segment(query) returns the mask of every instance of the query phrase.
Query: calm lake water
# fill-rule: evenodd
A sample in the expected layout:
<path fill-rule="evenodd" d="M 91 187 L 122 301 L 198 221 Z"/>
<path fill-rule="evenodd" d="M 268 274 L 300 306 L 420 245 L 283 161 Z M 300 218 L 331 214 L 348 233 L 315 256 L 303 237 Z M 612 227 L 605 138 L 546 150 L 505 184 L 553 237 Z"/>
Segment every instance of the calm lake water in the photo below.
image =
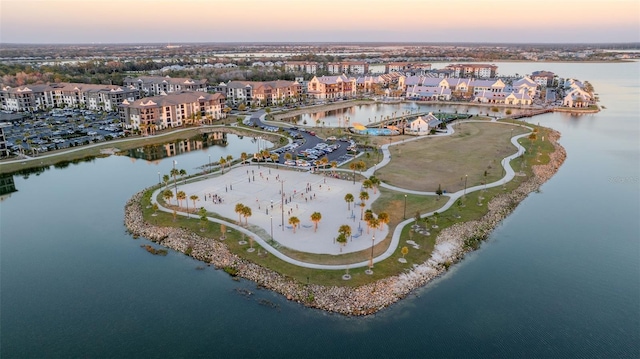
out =
<path fill-rule="evenodd" d="M 348 318 L 305 308 L 246 281 L 233 281 L 224 272 L 211 269 L 195 270 L 200 263 L 173 251 L 167 257 L 152 256 L 139 246 L 147 241 L 126 235 L 122 217 L 125 202 L 140 189 L 157 183 L 157 172 L 168 173 L 175 158 L 179 167 L 193 173 L 210 158 L 255 151 L 256 142 L 232 139 L 227 147 L 213 147 L 151 162 L 118 155 L 44 172 L 38 175 L 13 177 L 17 191 L 0 203 L 1 358 L 111 357 L 126 358 L 172 357 L 273 358 L 479 357 L 569 357 L 636 358 L 640 356 L 640 233 L 639 148 L 640 64 L 497 63 L 501 75 L 546 70 L 592 82 L 606 110 L 597 114 L 578 116 L 555 113 L 537 117 L 531 120 L 559 130 L 569 157 L 556 176 L 525 200 L 478 251 L 471 254 L 447 274 L 394 306 L 366 318 Z M 256 294 L 246 299 L 236 291 L 247 288 Z M 280 308 L 259 305 L 260 298 L 275 302 Z"/>

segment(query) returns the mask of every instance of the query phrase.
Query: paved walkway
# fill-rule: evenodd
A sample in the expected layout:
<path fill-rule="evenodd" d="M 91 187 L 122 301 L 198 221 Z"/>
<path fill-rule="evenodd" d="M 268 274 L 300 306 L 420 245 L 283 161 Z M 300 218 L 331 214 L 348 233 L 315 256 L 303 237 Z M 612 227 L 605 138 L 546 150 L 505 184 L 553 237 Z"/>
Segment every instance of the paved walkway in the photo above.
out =
<path fill-rule="evenodd" d="M 196 205 L 227 218 L 238 218 L 235 208 L 236 203 L 242 203 L 252 208 L 252 215 L 248 220 L 249 224 L 260 227 L 263 231 L 251 231 L 243 226 L 209 217 L 210 221 L 224 224 L 229 228 L 250 236 L 262 247 L 277 257 L 292 264 L 307 268 L 337 270 L 368 266 L 368 261 L 346 265 L 325 265 L 302 262 L 286 256 L 269 243 L 311 253 L 336 254 L 359 251 L 370 247 L 373 239 L 377 243 L 386 237 L 388 229 L 367 232 L 365 222 L 360 220 L 360 207 L 353 205 L 359 202 L 360 183 L 325 176 L 304 171 L 283 170 L 253 165 L 237 165 L 223 174 L 211 176 L 207 175 L 202 180 L 184 185 L 178 185 L 178 190 L 184 190 L 188 197 L 196 193 L 200 199 Z M 517 140 L 530 134 L 526 133 L 513 137 L 511 141 L 518 151 L 500 161 L 505 170 L 505 177 L 492 183 L 470 187 L 460 191 L 443 195 L 449 199 L 437 212 L 447 211 L 463 194 L 500 186 L 516 177 L 508 162 L 526 152 Z M 395 227 L 389 247 L 385 252 L 373 259 L 375 264 L 393 255 L 399 244 L 401 232 L 404 226 L 413 222 L 413 217 L 400 223 Z M 333 241 L 341 224 L 351 225 L 354 235 L 344 247 Z M 383 159 L 374 167 L 362 172 L 365 177 L 373 175 L 374 170 L 388 164 L 392 158 L 388 148 L 401 142 L 382 145 Z M 381 183 L 380 186 L 400 192 L 421 195 L 437 195 L 433 193 L 410 190 Z M 316 232 L 309 216 L 316 210 L 323 215 Z M 288 218 L 294 215 L 300 219 L 300 226 L 293 234 L 293 229 L 288 223 Z M 343 197 L 347 193 L 354 194 L 355 200 L 349 211 Z M 365 209 L 369 209 L 371 204 L 379 195 L 370 190 Z M 208 198 L 203 200 L 209 194 L 217 194 L 224 202 L 216 204 Z M 446 132 L 431 136 L 448 136 L 456 132 L 450 123 Z M 495 125 L 530 127 L 500 122 Z M 159 193 L 164 187 L 155 191 L 152 197 L 153 203 Z M 435 211 L 421 214 L 422 218 L 433 215 Z M 466 120 L 461 122 L 474 122 L 489 123 L 485 121 Z M 418 140 L 426 136 L 420 136 L 403 142 Z M 161 210 L 168 212 L 173 211 L 163 207 L 158 203 Z M 286 202 L 282 207 L 282 188 Z M 338 173 L 351 171 L 338 169 Z M 245 218 L 239 218 L 244 224 Z M 176 189 L 169 184 L 169 189 Z"/>

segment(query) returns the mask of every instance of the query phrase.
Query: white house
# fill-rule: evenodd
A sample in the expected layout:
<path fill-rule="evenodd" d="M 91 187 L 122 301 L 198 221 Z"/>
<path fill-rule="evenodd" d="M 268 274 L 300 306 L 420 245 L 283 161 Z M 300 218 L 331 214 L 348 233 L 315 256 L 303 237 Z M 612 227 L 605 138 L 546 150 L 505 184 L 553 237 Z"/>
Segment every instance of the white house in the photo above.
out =
<path fill-rule="evenodd" d="M 431 129 L 435 128 L 442 123 L 440 120 L 431 113 L 430 113 L 424 117 L 420 116 L 414 120 L 409 123 L 409 127 L 405 130 L 405 134 L 412 135 L 426 135 L 430 133 Z"/>
<path fill-rule="evenodd" d="M 451 98 L 451 91 L 449 88 L 441 87 L 423 86 L 417 85 L 413 85 L 408 87 L 406 91 L 405 96 L 410 99 L 427 100 L 434 100 L 449 101 Z"/>
<path fill-rule="evenodd" d="M 591 95 L 587 92 L 579 88 L 577 88 L 572 90 L 566 94 L 563 100 L 563 106 L 572 107 L 588 107 L 592 101 Z"/>

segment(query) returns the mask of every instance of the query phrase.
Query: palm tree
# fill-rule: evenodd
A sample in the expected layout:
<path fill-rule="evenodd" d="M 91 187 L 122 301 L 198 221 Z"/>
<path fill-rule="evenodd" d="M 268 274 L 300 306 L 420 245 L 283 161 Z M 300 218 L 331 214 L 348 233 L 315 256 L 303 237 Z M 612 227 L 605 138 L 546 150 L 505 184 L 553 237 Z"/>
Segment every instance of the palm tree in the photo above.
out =
<path fill-rule="evenodd" d="M 174 184 L 177 183 L 177 177 L 180 173 L 178 169 L 172 168 L 170 172 L 170 174 L 173 178 L 174 180 Z"/>
<path fill-rule="evenodd" d="M 238 213 L 239 217 L 239 223 L 241 223 L 241 216 L 245 207 L 246 206 L 240 203 L 237 203 L 235 206 L 235 212 Z"/>
<path fill-rule="evenodd" d="M 347 193 L 344 198 L 344 199 L 348 204 L 348 210 L 350 210 L 350 202 L 351 204 L 354 200 L 354 196 L 351 193 Z"/>
<path fill-rule="evenodd" d="M 370 176 L 369 181 L 371 182 L 374 192 L 375 195 L 376 193 L 377 188 L 380 184 L 380 180 L 377 177 L 373 176 Z"/>
<path fill-rule="evenodd" d="M 293 226 L 293 233 L 295 233 L 296 228 L 300 221 L 297 217 L 293 216 L 291 218 L 290 216 L 288 223 Z"/>
<path fill-rule="evenodd" d="M 291 153 L 287 152 L 284 156 L 285 156 L 285 160 L 288 161 L 292 159 L 293 157 Z"/>
<path fill-rule="evenodd" d="M 241 154 L 241 158 L 243 165 L 244 163 L 247 159 L 248 158 L 248 154 L 246 152 L 242 152 Z"/>
<path fill-rule="evenodd" d="M 311 219 L 314 223 L 314 233 L 315 231 L 316 233 L 318 224 L 322 217 L 321 213 L 319 212 L 313 212 L 310 217 Z"/>
<path fill-rule="evenodd" d="M 180 208 L 181 206 L 181 202 L 186 199 L 186 193 L 183 191 L 178 191 L 177 194 L 176 198 L 177 198 L 179 205 Z"/>
<path fill-rule="evenodd" d="M 331 165 L 332 170 L 332 174 L 335 175 L 335 168 L 336 170 L 338 163 L 337 165 L 337 161 L 331 161 L 330 165 Z"/>
<path fill-rule="evenodd" d="M 196 205 L 196 201 L 200 200 L 198 196 L 194 194 L 195 195 L 191 195 L 190 198 L 191 199 L 193 203 L 194 210 L 195 212 Z"/>
<path fill-rule="evenodd" d="M 352 231 L 350 226 L 348 225 L 341 225 L 339 228 L 338 232 L 345 235 L 347 237 L 349 237 L 351 235 Z"/>
<path fill-rule="evenodd" d="M 372 228 L 373 229 L 373 233 L 375 236 L 375 230 L 380 227 L 380 222 L 379 218 L 372 217 L 370 221 L 368 221 L 368 226 Z"/>
<path fill-rule="evenodd" d="M 323 168 L 326 167 L 326 166 L 329 162 L 328 158 L 329 157 L 325 156 L 321 158 L 320 162 Z"/>
<path fill-rule="evenodd" d="M 231 165 L 233 160 L 233 156 L 231 155 L 227 155 L 226 158 L 227 163 L 230 168 Z"/>
<path fill-rule="evenodd" d="M 276 163 L 277 166 L 277 164 L 279 159 L 279 155 L 274 153 L 275 154 L 271 154 L 270 157 L 272 161 L 272 162 Z"/>
<path fill-rule="evenodd" d="M 355 184 L 355 172 L 358 167 L 356 163 L 355 162 L 351 162 L 349 165 L 349 167 L 353 172 L 353 184 Z"/>
<path fill-rule="evenodd" d="M 373 186 L 373 185 L 370 179 L 365 179 L 362 184 L 362 186 L 368 193 L 368 189 L 372 188 Z"/>
<path fill-rule="evenodd" d="M 385 225 L 389 223 L 390 219 L 388 213 L 384 212 L 380 212 L 378 215 L 378 219 L 380 223 L 381 224 L 385 224 Z"/>
<path fill-rule="evenodd" d="M 221 157 L 219 161 L 219 164 L 221 168 L 222 172 L 223 175 L 224 173 L 224 167 L 226 163 L 226 162 L 225 158 Z"/>
<path fill-rule="evenodd" d="M 338 234 L 339 232 L 337 239 L 336 237 L 336 241 L 342 245 L 345 245 L 347 241 L 347 238 L 351 236 L 352 230 L 351 232 L 351 227 L 348 225 L 342 225 L 339 227 Z"/>
<path fill-rule="evenodd" d="M 167 186 L 170 179 L 170 176 L 165 174 L 164 176 L 163 174 L 162 180 L 166 188 L 166 186 Z"/>
<path fill-rule="evenodd" d="M 152 208 L 154 212 L 153 214 L 154 216 L 157 215 L 157 211 L 159 208 L 157 203 L 153 203 Z"/>
<path fill-rule="evenodd" d="M 361 220 L 363 219 L 363 215 L 365 206 L 366 206 L 364 202 L 360 202 L 360 205 L 359 203 L 361 210 Z"/>
<path fill-rule="evenodd" d="M 242 214 L 245 218 L 245 225 L 248 225 L 248 216 L 249 218 L 252 214 L 251 208 L 247 206 L 244 206 L 243 211 L 242 209 Z"/>
<path fill-rule="evenodd" d="M 162 195 L 164 199 L 164 200 L 169 202 L 174 196 L 173 191 L 167 189 L 167 190 L 164 191 Z"/>
<path fill-rule="evenodd" d="M 367 226 L 367 234 L 369 234 L 369 229 L 371 221 L 371 220 L 375 218 L 372 211 L 369 209 L 364 212 L 364 221 L 366 222 Z"/>
<path fill-rule="evenodd" d="M 359 199 L 363 202 L 367 201 L 369 198 L 368 192 L 364 191 L 362 191 L 359 196 Z"/>
<path fill-rule="evenodd" d="M 182 169 L 179 170 L 179 174 L 181 177 L 182 180 L 187 174 L 186 170 Z"/>

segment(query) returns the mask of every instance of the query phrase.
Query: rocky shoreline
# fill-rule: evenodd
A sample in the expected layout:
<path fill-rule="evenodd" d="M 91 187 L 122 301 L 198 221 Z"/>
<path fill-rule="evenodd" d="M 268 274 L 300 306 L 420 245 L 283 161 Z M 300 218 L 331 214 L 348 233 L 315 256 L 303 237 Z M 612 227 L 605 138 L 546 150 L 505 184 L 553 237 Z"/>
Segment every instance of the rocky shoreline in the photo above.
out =
<path fill-rule="evenodd" d="M 355 288 L 349 287 L 310 285 L 299 283 L 276 272 L 241 258 L 230 252 L 223 242 L 202 237 L 193 232 L 178 228 L 168 227 L 156 227 L 144 220 L 140 202 L 144 191 L 137 193 L 125 205 L 125 225 L 134 236 L 141 236 L 161 245 L 186 254 L 198 260 L 212 264 L 218 268 L 232 268 L 237 276 L 253 281 L 260 286 L 282 294 L 289 300 L 294 300 L 306 306 L 346 315 L 367 315 L 372 314 L 398 301 L 437 277 L 446 271 L 450 265 L 461 260 L 467 252 L 474 250 L 481 241 L 487 238 L 493 229 L 516 208 L 518 204 L 555 174 L 566 158 L 566 151 L 557 142 L 560 136 L 559 132 L 551 130 L 547 135 L 555 150 L 550 156 L 548 164 L 533 166 L 533 176 L 518 186 L 514 191 L 494 197 L 488 204 L 488 213 L 478 220 L 456 224 L 443 230 L 436 239 L 436 245 L 430 259 L 407 272 Z"/>

